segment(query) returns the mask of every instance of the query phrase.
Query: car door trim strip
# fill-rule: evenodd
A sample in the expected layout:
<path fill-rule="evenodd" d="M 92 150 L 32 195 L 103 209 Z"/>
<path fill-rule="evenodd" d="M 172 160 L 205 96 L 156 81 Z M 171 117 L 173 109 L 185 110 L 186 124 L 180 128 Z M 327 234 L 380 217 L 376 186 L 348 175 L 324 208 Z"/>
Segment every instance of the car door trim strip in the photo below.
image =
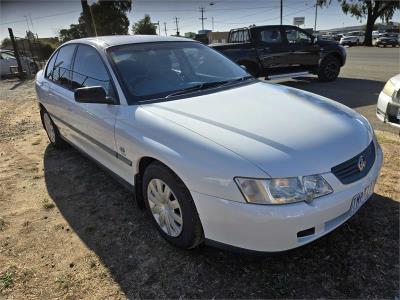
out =
<path fill-rule="evenodd" d="M 80 130 L 61 119 L 57 117 L 53 114 L 50 114 L 51 117 L 59 122 L 63 124 L 80 135 L 106 152 L 112 155 L 126 164 L 130 166 L 132 166 L 132 161 L 131 161 L 117 152 L 103 144 L 99 142 L 90 136 L 86 134 Z"/>

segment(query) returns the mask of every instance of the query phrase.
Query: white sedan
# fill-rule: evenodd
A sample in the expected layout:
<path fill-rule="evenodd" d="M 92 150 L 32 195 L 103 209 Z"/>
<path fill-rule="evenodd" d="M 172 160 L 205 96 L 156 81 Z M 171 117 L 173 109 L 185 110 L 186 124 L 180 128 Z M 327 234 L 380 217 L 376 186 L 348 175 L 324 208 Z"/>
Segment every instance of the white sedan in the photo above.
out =
<path fill-rule="evenodd" d="M 400 73 L 388 80 L 380 94 L 378 100 L 376 113 L 378 118 L 383 122 L 387 123 L 393 126 L 400 128 Z"/>
<path fill-rule="evenodd" d="M 192 248 L 205 241 L 215 246 L 266 252 L 282 251 L 300 246 L 327 234 L 350 218 L 371 197 L 382 163 L 382 151 L 375 138 L 374 132 L 367 120 L 351 109 L 326 98 L 296 89 L 260 81 L 247 74 L 242 68 L 214 50 L 200 43 L 182 38 L 151 36 L 111 36 L 73 40 L 63 45 L 55 51 L 44 70 L 39 72 L 36 79 L 36 87 L 43 124 L 53 147 L 62 147 L 67 142 L 88 155 L 111 172 L 123 183 L 134 191 L 138 203 L 145 207 L 159 232 L 167 241 L 181 248 Z"/>

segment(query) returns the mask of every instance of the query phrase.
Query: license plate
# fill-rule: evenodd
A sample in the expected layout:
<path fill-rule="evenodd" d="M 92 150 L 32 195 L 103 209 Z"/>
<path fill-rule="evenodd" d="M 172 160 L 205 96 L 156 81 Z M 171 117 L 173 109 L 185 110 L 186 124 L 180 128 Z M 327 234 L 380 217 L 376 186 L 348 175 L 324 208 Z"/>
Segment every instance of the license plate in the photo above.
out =
<path fill-rule="evenodd" d="M 397 112 L 397 119 L 400 120 L 400 107 Z"/>
<path fill-rule="evenodd" d="M 373 180 L 370 184 L 365 187 L 362 191 L 353 196 L 351 206 L 351 213 L 354 214 L 370 197 L 373 193 L 374 192 L 374 188 L 376 181 L 377 180 Z"/>

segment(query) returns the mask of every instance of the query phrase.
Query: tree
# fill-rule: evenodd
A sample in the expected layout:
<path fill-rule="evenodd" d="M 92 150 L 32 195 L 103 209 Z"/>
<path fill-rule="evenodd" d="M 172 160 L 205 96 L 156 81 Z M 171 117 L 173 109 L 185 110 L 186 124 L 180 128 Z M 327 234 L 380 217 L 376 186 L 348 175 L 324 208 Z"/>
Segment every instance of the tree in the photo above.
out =
<path fill-rule="evenodd" d="M 367 17 L 367 21 L 365 33 L 365 39 L 364 44 L 368 46 L 372 46 L 372 33 L 375 23 L 378 18 L 387 21 L 392 18 L 395 11 L 400 8 L 400 1 L 396 0 L 395 1 L 387 0 L 338 0 L 344 13 L 346 14 L 350 14 L 358 19 L 362 19 Z M 322 5 L 329 5 L 332 0 L 323 0 L 319 3 Z"/>
<path fill-rule="evenodd" d="M 74 39 L 82 38 L 87 36 L 85 31 L 85 27 L 84 24 L 80 23 L 81 24 L 71 24 L 69 29 L 61 29 L 59 32 L 59 38 L 61 43 L 67 42 L 68 41 Z"/>
<path fill-rule="evenodd" d="M 150 16 L 146 14 L 143 19 L 140 20 L 134 24 L 133 24 L 132 28 L 132 32 L 135 34 L 139 34 L 156 35 L 156 25 L 154 25 L 151 21 Z"/>
<path fill-rule="evenodd" d="M 94 32 L 98 35 L 107 35 L 128 34 L 129 26 L 129 20 L 126 13 L 131 10 L 132 0 L 118 1 L 100 0 L 89 7 L 93 16 Z M 81 24 L 83 21 L 82 16 L 79 20 Z"/>
<path fill-rule="evenodd" d="M 132 0 L 120 0 L 116 1 L 100 0 L 89 6 L 87 1 L 82 0 L 81 2 L 83 10 L 78 20 L 78 24 L 71 24 L 69 28 L 60 30 L 59 33 L 60 41 L 65 42 L 69 40 L 79 38 L 97 35 L 107 35 L 128 34 L 129 26 L 129 20 L 126 14 L 131 10 Z"/>

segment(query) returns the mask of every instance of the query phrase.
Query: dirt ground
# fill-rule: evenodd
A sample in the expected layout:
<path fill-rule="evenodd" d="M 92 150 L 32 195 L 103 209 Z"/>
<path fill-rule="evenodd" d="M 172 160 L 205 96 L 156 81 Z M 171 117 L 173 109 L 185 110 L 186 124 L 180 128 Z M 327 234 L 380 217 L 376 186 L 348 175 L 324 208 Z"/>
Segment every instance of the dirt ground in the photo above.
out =
<path fill-rule="evenodd" d="M 399 212 L 400 190 L 400 137 L 394 133 L 378 131 L 377 135 L 384 151 L 384 166 L 373 196 L 351 220 L 330 234 L 308 245 L 281 255 L 257 256 L 235 254 L 204 246 L 192 251 L 177 250 L 164 241 L 152 226 L 149 218 L 135 205 L 129 192 L 117 184 L 111 177 L 73 149 L 57 150 L 51 147 L 40 124 L 32 82 L 0 81 L 0 298 L 63 298 L 67 299 L 84 298 L 319 298 L 393 298 L 399 295 Z"/>

